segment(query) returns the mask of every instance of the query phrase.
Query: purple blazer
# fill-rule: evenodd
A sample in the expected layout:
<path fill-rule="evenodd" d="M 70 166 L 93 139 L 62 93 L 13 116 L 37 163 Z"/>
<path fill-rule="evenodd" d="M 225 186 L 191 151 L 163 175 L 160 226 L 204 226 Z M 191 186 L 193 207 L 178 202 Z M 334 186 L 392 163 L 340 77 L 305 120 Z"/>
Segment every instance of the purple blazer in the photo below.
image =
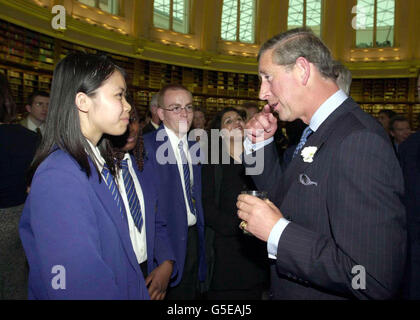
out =
<path fill-rule="evenodd" d="M 145 204 L 146 237 L 147 247 L 147 254 L 148 258 L 147 263 L 149 273 L 164 261 L 166 260 L 170 260 L 174 261 L 172 277 L 174 277 L 177 273 L 177 265 L 174 253 L 169 239 L 166 219 L 162 211 L 162 205 L 158 205 L 158 196 L 154 172 L 149 162 L 145 162 L 142 172 L 141 170 L 140 172 L 133 156 L 131 156 L 131 160 L 141 186 Z"/>
<path fill-rule="evenodd" d="M 183 271 L 186 255 L 188 230 L 187 215 L 182 184 L 172 147 L 169 147 L 165 152 L 167 157 L 172 160 L 172 164 L 166 164 L 162 165 L 158 163 L 156 156 L 163 144 L 170 145 L 166 131 L 162 132 L 164 137 L 164 141 L 157 141 L 157 136 L 164 128 L 162 124 L 159 129 L 149 133 L 144 136 L 144 143 L 146 154 L 145 161 L 145 165 L 154 167 L 154 178 L 158 186 L 160 200 L 159 204 L 168 224 L 168 230 L 169 236 L 175 256 L 178 273 L 177 277 L 171 282 L 171 286 L 175 286 L 180 282 Z M 205 244 L 204 241 L 204 217 L 202 205 L 201 184 L 201 163 L 193 164 L 194 183 L 193 192 L 196 201 L 197 221 L 196 225 L 198 230 L 199 244 L 199 255 L 198 259 L 199 265 L 198 277 L 200 281 L 204 281 L 206 277 Z"/>
<path fill-rule="evenodd" d="M 28 299 L 149 299 L 143 276 L 131 244 L 125 210 L 121 213 L 105 183 L 99 178 L 95 168 L 89 159 L 92 175 L 88 178 L 74 159 L 62 150 L 58 149 L 46 158 L 38 168 L 33 179 L 30 193 L 26 201 L 19 228 L 21 238 L 30 267 L 28 289 Z"/>

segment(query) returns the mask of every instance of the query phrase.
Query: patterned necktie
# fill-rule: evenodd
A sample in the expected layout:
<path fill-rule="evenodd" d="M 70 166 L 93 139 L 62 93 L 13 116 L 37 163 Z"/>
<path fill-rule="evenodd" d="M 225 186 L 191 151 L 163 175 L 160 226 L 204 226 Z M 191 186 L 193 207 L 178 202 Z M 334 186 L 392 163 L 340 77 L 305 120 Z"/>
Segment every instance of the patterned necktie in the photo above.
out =
<path fill-rule="evenodd" d="M 193 202 L 191 188 L 190 173 L 189 166 L 183 147 L 183 143 L 181 140 L 178 145 L 182 163 L 183 165 L 183 171 L 185 187 L 186 190 L 188 203 L 191 211 L 195 216 L 195 207 L 193 204 Z"/>
<path fill-rule="evenodd" d="M 109 189 L 110 190 L 114 200 L 116 202 L 118 209 L 119 207 L 120 213 L 122 213 L 121 200 L 119 191 L 117 186 L 114 180 L 114 178 L 110 172 L 108 167 L 105 163 L 102 172 L 102 174 Z"/>
<path fill-rule="evenodd" d="M 140 202 L 138 198 L 133 179 L 129 171 L 127 159 L 121 162 L 123 179 L 126 193 L 129 204 L 130 211 L 135 224 L 139 232 L 141 232 L 143 221 L 141 210 Z"/>
<path fill-rule="evenodd" d="M 305 144 L 310 134 L 314 132 L 312 130 L 308 125 L 303 132 L 300 140 L 299 143 L 296 148 L 293 155 L 293 159 L 296 155 L 298 155 L 299 152 Z"/>

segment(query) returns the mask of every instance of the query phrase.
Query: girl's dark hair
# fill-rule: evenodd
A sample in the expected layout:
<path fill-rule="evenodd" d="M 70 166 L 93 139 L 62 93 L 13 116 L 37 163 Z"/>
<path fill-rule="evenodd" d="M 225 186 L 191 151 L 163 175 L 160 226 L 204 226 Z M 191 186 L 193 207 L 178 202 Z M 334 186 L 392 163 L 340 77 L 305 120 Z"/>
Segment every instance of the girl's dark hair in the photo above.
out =
<path fill-rule="evenodd" d="M 89 96 L 94 96 L 98 88 L 117 70 L 125 77 L 125 72 L 119 67 L 108 57 L 104 55 L 97 55 L 78 52 L 76 53 L 71 53 L 58 63 L 54 71 L 51 87 L 50 101 L 46 124 L 45 133 L 36 154 L 30 170 L 29 178 L 31 182 L 34 173 L 43 160 L 58 148 L 62 149 L 74 158 L 88 177 L 91 175 L 88 156 L 92 159 L 98 173 L 100 181 L 101 177 L 95 158 L 90 146 L 81 131 L 79 115 L 79 111 L 75 103 L 75 98 L 78 92 L 82 92 Z M 105 135 L 98 143 L 98 147 L 112 175 L 116 174 L 114 163 L 114 155 L 107 137 Z"/>
<path fill-rule="evenodd" d="M 218 112 L 212 121 L 210 127 L 210 129 L 221 129 L 221 122 L 224 114 L 228 112 L 235 112 L 239 114 L 245 121 L 246 117 L 246 112 L 241 110 L 236 109 L 233 107 L 227 107 Z"/>
<path fill-rule="evenodd" d="M 126 144 L 127 138 L 130 133 L 129 127 L 125 134 L 121 136 L 108 136 L 111 143 L 111 147 L 115 156 L 117 168 L 121 168 L 121 162 L 124 157 L 125 151 L 121 150 Z M 144 160 L 144 145 L 142 133 L 142 129 L 139 127 L 139 133 L 136 142 L 135 147 L 128 153 L 131 153 L 135 159 L 138 167 L 141 172 L 143 170 Z M 130 125 L 134 122 L 139 123 L 140 119 L 138 115 L 138 111 L 137 110 L 132 103 L 132 99 L 129 97 L 127 97 L 127 101 L 133 106 L 130 112 Z"/>
<path fill-rule="evenodd" d="M 14 102 L 6 76 L 1 73 L 0 74 L 0 122 L 5 122 L 7 123 L 13 120 L 14 117 L 16 112 L 16 106 Z"/>

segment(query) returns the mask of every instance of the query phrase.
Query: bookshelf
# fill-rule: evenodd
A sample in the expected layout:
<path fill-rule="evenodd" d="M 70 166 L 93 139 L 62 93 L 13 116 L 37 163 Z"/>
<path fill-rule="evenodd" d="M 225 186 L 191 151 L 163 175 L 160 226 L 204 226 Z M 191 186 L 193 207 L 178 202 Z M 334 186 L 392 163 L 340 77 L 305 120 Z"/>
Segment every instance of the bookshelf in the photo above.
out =
<path fill-rule="evenodd" d="M 257 101 L 259 106 L 263 106 L 264 102 L 258 100 L 259 86 L 259 79 L 257 75 L 253 74 L 226 72 L 180 66 L 132 58 L 126 56 L 108 53 L 118 65 L 126 70 L 128 87 L 133 97 L 134 103 L 140 114 L 144 115 L 147 110 L 152 95 L 165 85 L 169 83 L 181 83 L 193 93 L 195 103 L 205 109 L 209 120 L 218 111 L 227 106 L 239 105 L 248 100 Z M 106 53 L 96 49 L 41 34 L 0 19 L 0 72 L 6 74 L 10 83 L 15 100 L 19 108 L 18 112 L 24 112 L 24 105 L 30 93 L 36 90 L 43 90 L 49 92 L 52 78 L 53 69 L 56 63 L 72 51 L 82 51 L 92 53 Z M 414 130 L 419 127 L 418 118 L 420 111 L 420 105 L 417 101 L 416 79 L 410 78 L 361 79 L 355 78 L 352 83 L 351 95 L 361 106 L 365 111 L 375 116 L 380 109 L 389 108 L 408 117 Z"/>

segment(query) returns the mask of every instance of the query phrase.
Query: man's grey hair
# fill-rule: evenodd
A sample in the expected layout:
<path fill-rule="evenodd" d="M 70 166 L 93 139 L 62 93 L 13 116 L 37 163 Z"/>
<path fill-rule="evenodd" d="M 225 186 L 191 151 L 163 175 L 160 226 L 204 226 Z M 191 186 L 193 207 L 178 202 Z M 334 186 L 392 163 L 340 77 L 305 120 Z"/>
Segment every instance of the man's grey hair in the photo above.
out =
<path fill-rule="evenodd" d="M 153 107 L 154 106 L 158 107 L 158 103 L 159 95 L 158 93 L 154 94 L 153 93 L 152 99 L 151 97 L 149 108 Z"/>
<path fill-rule="evenodd" d="M 334 71 L 337 77 L 336 82 L 340 89 L 344 91 L 348 96 L 350 92 L 350 88 L 352 81 L 352 75 L 350 71 L 344 65 L 337 61 L 336 60 L 334 67 Z"/>
<path fill-rule="evenodd" d="M 323 42 L 308 28 L 296 28 L 277 35 L 265 42 L 260 49 L 258 56 L 258 61 L 259 61 L 263 53 L 268 50 L 273 49 L 273 63 L 284 66 L 293 67 L 296 61 L 299 57 L 303 57 L 316 66 L 318 70 L 324 78 L 328 78 L 336 81 L 336 76 L 334 72 L 334 60 L 329 50 Z"/>

